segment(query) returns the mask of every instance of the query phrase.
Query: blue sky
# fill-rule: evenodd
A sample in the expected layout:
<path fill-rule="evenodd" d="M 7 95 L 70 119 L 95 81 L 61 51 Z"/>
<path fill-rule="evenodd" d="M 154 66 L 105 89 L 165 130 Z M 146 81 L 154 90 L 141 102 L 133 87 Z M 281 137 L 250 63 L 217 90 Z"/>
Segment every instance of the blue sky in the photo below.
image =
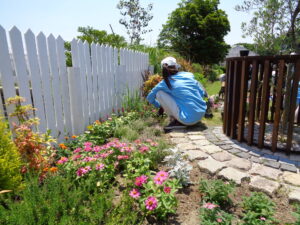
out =
<path fill-rule="evenodd" d="M 127 37 L 125 28 L 118 22 L 121 17 L 119 11 L 116 7 L 118 0 L 0 0 L 0 25 L 9 30 L 15 25 L 24 33 L 30 28 L 33 32 L 37 34 L 42 30 L 47 36 L 51 33 L 55 36 L 61 35 L 65 40 L 69 41 L 78 35 L 77 30 L 78 26 L 91 26 L 97 29 L 104 30 L 111 32 L 109 25 L 110 23 L 116 33 Z M 167 21 L 168 15 L 176 8 L 180 0 L 141 0 L 141 4 L 145 6 L 146 4 L 153 3 L 153 20 L 149 23 L 149 27 L 154 31 L 144 35 L 144 43 L 150 45 L 154 45 L 163 24 Z M 225 37 L 225 41 L 229 44 L 234 44 L 238 42 L 252 42 L 252 38 L 242 39 L 241 22 L 250 20 L 250 16 L 245 13 L 236 12 L 233 7 L 243 1 L 241 0 L 220 0 L 219 8 L 224 10 L 227 14 L 231 25 L 231 32 Z"/>

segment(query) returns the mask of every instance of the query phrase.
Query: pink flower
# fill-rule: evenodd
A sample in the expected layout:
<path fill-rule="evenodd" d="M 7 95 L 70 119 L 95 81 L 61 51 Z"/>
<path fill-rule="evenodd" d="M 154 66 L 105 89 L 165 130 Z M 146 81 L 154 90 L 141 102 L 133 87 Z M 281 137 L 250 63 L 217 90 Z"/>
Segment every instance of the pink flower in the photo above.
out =
<path fill-rule="evenodd" d="M 155 176 L 154 179 L 154 183 L 158 185 L 162 185 L 165 180 L 161 177 L 159 176 Z"/>
<path fill-rule="evenodd" d="M 93 149 L 92 148 L 91 146 L 85 146 L 84 151 L 89 152 Z"/>
<path fill-rule="evenodd" d="M 96 165 L 96 170 L 103 170 L 105 167 L 105 165 L 101 163 Z"/>
<path fill-rule="evenodd" d="M 82 149 L 81 148 L 77 148 L 72 152 L 77 153 L 79 153 Z"/>
<path fill-rule="evenodd" d="M 150 145 L 154 147 L 158 146 L 158 143 L 156 142 L 151 142 Z"/>
<path fill-rule="evenodd" d="M 140 197 L 140 192 L 138 190 L 134 188 L 134 189 L 131 190 L 129 195 L 133 198 L 137 199 L 138 198 Z"/>
<path fill-rule="evenodd" d="M 141 186 L 145 183 L 147 182 L 148 177 L 144 175 L 143 175 L 139 177 L 136 177 L 135 181 L 135 185 L 137 186 Z"/>
<path fill-rule="evenodd" d="M 128 159 L 130 157 L 127 155 L 120 155 L 116 158 L 119 160 Z"/>
<path fill-rule="evenodd" d="M 168 194 L 171 192 L 171 187 L 169 187 L 165 186 L 164 188 L 164 192 Z"/>
<path fill-rule="evenodd" d="M 141 144 L 141 141 L 142 140 L 138 139 L 134 141 L 134 143 L 139 144 Z"/>
<path fill-rule="evenodd" d="M 99 146 L 95 146 L 94 148 L 93 146 L 93 151 L 96 152 L 100 152 L 101 151 L 101 147 Z"/>
<path fill-rule="evenodd" d="M 146 139 L 147 144 L 148 143 L 151 143 L 152 141 L 152 139 Z"/>
<path fill-rule="evenodd" d="M 222 221 L 221 217 L 220 219 L 219 217 L 216 221 L 219 223 L 223 222 Z"/>
<path fill-rule="evenodd" d="M 212 203 L 205 203 L 203 206 L 203 208 L 209 209 L 213 209 L 219 206 Z"/>
<path fill-rule="evenodd" d="M 107 153 L 103 153 L 99 155 L 101 156 L 99 157 L 104 158 L 106 158 L 110 155 Z"/>
<path fill-rule="evenodd" d="M 266 221 L 266 218 L 264 217 L 260 217 L 260 220 L 265 221 Z"/>
<path fill-rule="evenodd" d="M 133 151 L 132 147 L 122 147 L 120 150 L 120 152 L 128 152 L 129 153 Z"/>
<path fill-rule="evenodd" d="M 60 161 L 59 159 L 57 163 L 58 164 L 62 164 L 68 161 L 68 158 L 64 157 L 61 157 Z"/>
<path fill-rule="evenodd" d="M 147 146 L 141 146 L 139 150 L 140 150 L 141 153 L 147 152 L 149 149 L 149 147 Z"/>
<path fill-rule="evenodd" d="M 77 175 L 77 176 L 81 177 L 82 176 L 90 171 L 91 171 L 91 170 L 90 166 L 85 166 L 87 167 L 82 167 L 78 169 L 76 173 Z"/>
<path fill-rule="evenodd" d="M 156 198 L 152 196 L 148 197 L 145 201 L 146 208 L 151 211 L 156 209 L 158 205 L 158 202 Z"/>
<path fill-rule="evenodd" d="M 86 157 L 81 161 L 88 162 L 96 160 L 92 157 Z"/>
<path fill-rule="evenodd" d="M 90 142 L 86 142 L 83 144 L 86 148 L 87 146 L 91 147 L 92 145 L 92 143 Z"/>
<path fill-rule="evenodd" d="M 156 176 L 160 177 L 165 180 L 168 179 L 168 172 L 163 171 L 159 171 L 156 175 Z"/>
<path fill-rule="evenodd" d="M 72 158 L 73 162 L 74 161 L 82 157 L 81 155 L 74 155 Z"/>

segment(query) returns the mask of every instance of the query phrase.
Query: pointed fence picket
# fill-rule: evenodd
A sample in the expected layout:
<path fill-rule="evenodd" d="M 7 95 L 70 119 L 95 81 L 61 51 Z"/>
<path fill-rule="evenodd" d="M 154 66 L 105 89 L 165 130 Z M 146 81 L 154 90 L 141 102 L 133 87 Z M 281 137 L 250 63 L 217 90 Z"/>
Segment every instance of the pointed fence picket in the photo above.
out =
<path fill-rule="evenodd" d="M 42 32 L 35 36 L 33 32 L 29 29 L 23 37 L 18 28 L 14 27 L 7 33 L 0 25 L 0 89 L 1 93 L 0 100 L 0 115 L 6 116 L 14 111 L 14 106 L 6 106 L 6 99 L 17 94 L 26 98 L 25 104 L 30 104 L 38 109 L 34 114 L 41 120 L 37 131 L 44 132 L 50 129 L 51 135 L 61 141 L 65 135 L 78 134 L 83 132 L 86 126 L 98 119 L 106 119 L 112 112 L 116 113 L 121 110 L 124 97 L 128 92 L 133 93 L 141 87 L 141 73 L 148 68 L 148 54 L 125 49 L 118 49 L 110 46 L 84 42 L 75 39 L 71 40 L 72 67 L 67 69 L 64 44 L 64 40 L 60 36 L 56 39 L 51 33 L 47 38 Z M 11 129 L 15 119 L 8 117 Z"/>

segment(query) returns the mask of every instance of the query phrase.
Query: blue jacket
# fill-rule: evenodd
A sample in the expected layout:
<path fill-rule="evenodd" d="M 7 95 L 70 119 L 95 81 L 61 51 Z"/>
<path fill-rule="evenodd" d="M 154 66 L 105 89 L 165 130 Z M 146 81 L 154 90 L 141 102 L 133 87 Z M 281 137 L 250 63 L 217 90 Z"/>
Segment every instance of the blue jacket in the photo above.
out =
<path fill-rule="evenodd" d="M 300 83 L 299 81 L 298 92 L 297 99 L 297 103 L 300 104 Z"/>
<path fill-rule="evenodd" d="M 204 90 L 200 86 L 197 80 L 194 79 L 194 74 L 187 72 L 178 72 L 178 73 L 170 77 L 169 78 L 172 88 L 173 89 L 168 88 L 164 80 L 157 84 L 147 96 L 147 100 L 156 107 L 159 108 L 160 106 L 159 102 L 156 99 L 156 95 L 158 91 L 163 91 L 167 93 L 172 96 L 176 103 L 179 109 L 179 118 L 183 123 L 190 124 L 200 121 L 204 115 L 206 111 L 206 103 L 203 99 L 204 94 Z"/>

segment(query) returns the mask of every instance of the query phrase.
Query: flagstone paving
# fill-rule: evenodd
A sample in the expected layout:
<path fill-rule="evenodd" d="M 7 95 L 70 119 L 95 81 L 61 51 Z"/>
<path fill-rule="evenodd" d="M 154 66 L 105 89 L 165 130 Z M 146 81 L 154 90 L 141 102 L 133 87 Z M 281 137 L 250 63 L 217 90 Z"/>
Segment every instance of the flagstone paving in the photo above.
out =
<path fill-rule="evenodd" d="M 224 179 L 233 181 L 239 185 L 244 181 L 249 182 L 249 186 L 254 190 L 258 190 L 270 195 L 282 188 L 287 192 L 290 202 L 295 201 L 300 202 L 300 175 L 299 173 L 300 159 L 299 155 L 291 154 L 288 156 L 281 152 L 272 153 L 269 149 L 262 149 L 232 140 L 223 134 L 221 127 L 214 127 L 202 131 L 196 130 L 181 130 L 173 131 L 168 134 L 172 143 L 183 153 L 185 154 L 190 161 L 196 162 L 200 170 Z"/>

